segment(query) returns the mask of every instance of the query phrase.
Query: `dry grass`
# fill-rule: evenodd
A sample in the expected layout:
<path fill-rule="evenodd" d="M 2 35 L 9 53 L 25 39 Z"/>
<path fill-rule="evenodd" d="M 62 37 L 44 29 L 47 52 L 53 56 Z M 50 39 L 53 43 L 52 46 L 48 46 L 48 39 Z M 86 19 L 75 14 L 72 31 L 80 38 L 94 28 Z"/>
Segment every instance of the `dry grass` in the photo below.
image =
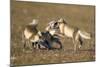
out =
<path fill-rule="evenodd" d="M 55 4 L 43 3 L 39 3 L 21 2 L 17 2 L 13 1 L 13 3 L 11 5 L 11 65 L 24 65 L 39 64 L 43 64 L 60 63 L 71 62 L 88 61 L 94 61 L 95 59 L 95 7 L 93 6 L 87 6 L 73 5 Z M 66 19 L 70 25 L 78 27 L 81 29 L 91 33 L 93 36 L 91 40 L 84 40 L 84 44 L 80 50 L 76 53 L 73 53 L 73 45 L 71 39 L 68 39 L 67 37 L 64 39 L 62 39 L 63 47 L 63 49 L 61 50 L 34 50 L 30 52 L 23 52 L 23 45 L 21 41 L 21 33 L 23 30 L 25 25 L 31 22 L 33 18 L 35 18 L 39 19 L 39 23 L 38 28 L 39 30 L 44 31 L 45 28 L 48 22 L 50 22 L 50 21 L 58 18 L 61 17 L 62 17 Z"/>

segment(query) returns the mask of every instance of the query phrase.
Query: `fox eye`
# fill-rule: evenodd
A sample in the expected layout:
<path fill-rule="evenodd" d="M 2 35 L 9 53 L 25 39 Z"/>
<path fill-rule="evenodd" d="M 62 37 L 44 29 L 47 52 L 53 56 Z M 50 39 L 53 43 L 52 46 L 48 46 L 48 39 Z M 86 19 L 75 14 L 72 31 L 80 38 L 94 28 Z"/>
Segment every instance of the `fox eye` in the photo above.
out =
<path fill-rule="evenodd" d="M 57 23 L 54 24 L 57 25 Z"/>
<path fill-rule="evenodd" d="M 55 25 L 59 24 L 57 23 L 53 24 Z"/>

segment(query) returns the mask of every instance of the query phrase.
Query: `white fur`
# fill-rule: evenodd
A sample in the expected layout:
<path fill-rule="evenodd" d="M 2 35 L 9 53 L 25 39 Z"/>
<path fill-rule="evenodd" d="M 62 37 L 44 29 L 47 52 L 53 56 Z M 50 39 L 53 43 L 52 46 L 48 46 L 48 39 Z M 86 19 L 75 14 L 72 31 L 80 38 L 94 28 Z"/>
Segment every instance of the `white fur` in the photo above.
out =
<path fill-rule="evenodd" d="M 38 24 L 38 20 L 36 19 L 32 19 L 34 20 L 30 23 L 28 24 L 31 25 L 37 25 Z"/>
<path fill-rule="evenodd" d="M 39 36 L 37 35 L 35 35 L 33 39 L 30 39 L 31 42 L 35 42 L 39 41 Z"/>
<path fill-rule="evenodd" d="M 28 39 L 32 36 L 32 33 L 27 30 L 29 29 L 25 28 L 24 33 L 25 38 Z"/>
<path fill-rule="evenodd" d="M 53 36 L 54 35 L 56 31 L 54 30 L 50 30 L 49 33 Z"/>
<path fill-rule="evenodd" d="M 60 30 L 60 32 L 68 37 L 73 37 L 74 28 L 73 30 L 72 28 L 67 26 L 67 25 L 60 24 L 59 26 Z"/>
<path fill-rule="evenodd" d="M 52 36 L 56 34 L 57 34 L 58 30 L 57 32 L 57 29 L 51 29 L 50 26 L 47 26 L 46 29 L 46 31 L 50 31 L 49 32 Z"/>
<path fill-rule="evenodd" d="M 86 39 L 91 39 L 91 37 L 89 33 L 85 32 L 79 30 L 78 32 L 80 35 L 82 37 Z"/>

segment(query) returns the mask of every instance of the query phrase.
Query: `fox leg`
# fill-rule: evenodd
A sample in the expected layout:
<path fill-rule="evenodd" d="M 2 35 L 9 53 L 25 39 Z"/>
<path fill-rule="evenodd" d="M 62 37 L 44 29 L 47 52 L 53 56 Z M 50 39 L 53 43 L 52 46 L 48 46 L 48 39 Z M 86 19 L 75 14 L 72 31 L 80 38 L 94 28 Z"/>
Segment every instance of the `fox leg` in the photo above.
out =
<path fill-rule="evenodd" d="M 75 53 L 77 50 L 77 49 L 79 38 L 80 37 L 78 33 L 75 33 L 75 35 L 73 35 L 73 37 L 74 49 Z"/>
<path fill-rule="evenodd" d="M 73 39 L 74 49 L 75 52 L 76 50 L 76 48 L 75 39 Z"/>
<path fill-rule="evenodd" d="M 27 42 L 27 44 L 30 50 L 32 50 L 32 43 L 29 39 Z"/>
<path fill-rule="evenodd" d="M 83 41 L 81 37 L 79 37 L 79 41 L 80 45 L 79 43 L 79 47 L 80 49 L 83 44 Z"/>

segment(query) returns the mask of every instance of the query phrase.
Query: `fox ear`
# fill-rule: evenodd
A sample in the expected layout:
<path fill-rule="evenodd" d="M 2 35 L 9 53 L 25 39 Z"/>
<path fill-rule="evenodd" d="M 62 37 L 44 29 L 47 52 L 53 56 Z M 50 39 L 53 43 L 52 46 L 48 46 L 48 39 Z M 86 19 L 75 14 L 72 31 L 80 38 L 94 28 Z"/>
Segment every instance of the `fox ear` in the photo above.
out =
<path fill-rule="evenodd" d="M 67 24 L 66 20 L 62 18 L 61 17 L 58 21 L 58 23 L 62 23 Z"/>
<path fill-rule="evenodd" d="M 63 20 L 65 19 L 61 18 L 57 21 L 60 23 L 61 21 L 61 23 L 65 21 Z"/>
<path fill-rule="evenodd" d="M 37 19 L 33 19 L 31 23 L 28 25 L 37 25 L 38 24 L 38 20 Z"/>

